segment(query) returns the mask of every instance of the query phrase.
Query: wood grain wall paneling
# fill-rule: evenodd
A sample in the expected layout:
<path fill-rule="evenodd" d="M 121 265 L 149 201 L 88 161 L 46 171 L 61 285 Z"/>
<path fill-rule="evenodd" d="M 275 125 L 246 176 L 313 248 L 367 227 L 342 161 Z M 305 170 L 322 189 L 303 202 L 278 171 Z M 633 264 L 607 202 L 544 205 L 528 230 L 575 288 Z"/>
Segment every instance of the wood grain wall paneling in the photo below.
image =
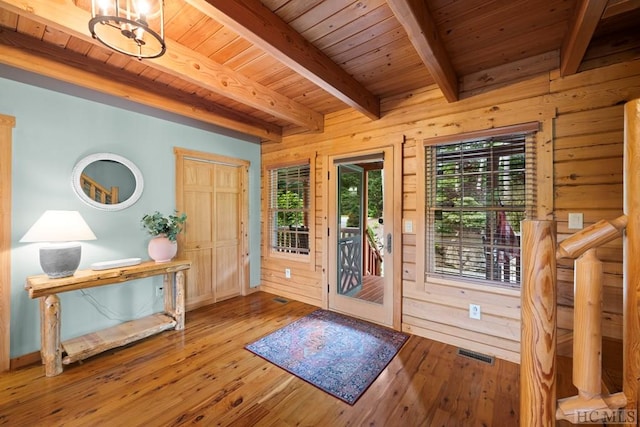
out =
<path fill-rule="evenodd" d="M 576 230 L 567 229 L 566 222 L 569 212 L 583 212 L 585 227 L 601 219 L 612 219 L 622 214 L 622 140 L 623 136 L 620 124 L 622 117 L 621 102 L 639 96 L 638 76 L 640 72 L 637 61 L 569 77 L 552 79 L 550 99 L 558 106 L 558 119 L 556 123 L 555 180 L 555 215 L 558 220 L 559 241 Z M 603 313 L 603 333 L 606 338 L 622 339 L 622 244 L 620 239 L 598 249 L 598 257 L 604 262 Z M 573 262 L 562 261 L 558 263 L 558 310 L 559 328 L 571 330 L 573 321 Z M 607 362 L 622 364 L 621 354 L 618 360 Z"/>
<path fill-rule="evenodd" d="M 421 142 L 427 138 L 532 121 L 543 122 L 539 147 L 547 164 L 538 177 L 538 185 L 548 188 L 547 200 L 539 200 L 538 214 L 544 217 L 548 214 L 558 221 L 559 241 L 574 231 L 566 229 L 568 212 L 583 212 L 585 226 L 604 218 L 611 219 L 620 215 L 622 210 L 622 155 L 623 100 L 640 97 L 640 61 L 632 61 L 561 78 L 557 71 L 533 75 L 496 89 L 490 94 L 481 94 L 453 103 L 446 103 L 438 89 L 429 87 L 381 100 L 382 119 L 371 123 L 355 112 L 346 110 L 328 114 L 325 118 L 325 133 L 321 135 L 292 135 L 285 138 L 282 144 L 266 143 L 262 146 L 263 158 L 267 159 L 293 151 L 314 149 L 318 154 L 353 151 L 389 142 L 395 138 L 405 138 L 404 155 L 402 219 L 412 221 L 413 233 L 403 232 L 402 286 L 403 291 L 402 328 L 409 332 L 514 361 L 519 361 L 519 291 L 460 283 L 424 282 L 424 147 Z M 622 250 L 619 239 L 598 250 L 598 255 L 604 262 L 604 336 L 615 339 L 621 338 Z M 562 329 L 570 332 L 572 319 L 573 263 L 568 260 L 559 260 L 558 271 L 560 296 L 558 302 Z M 306 285 L 282 283 L 280 291 L 299 294 L 307 290 L 306 300 L 322 297 L 322 281 L 311 280 Z M 468 318 L 468 304 L 480 301 L 485 319 L 471 322 Z M 316 194 L 316 227 L 323 223 L 322 197 Z M 263 273 L 273 274 L 263 266 Z"/>
<path fill-rule="evenodd" d="M 322 161 L 313 150 L 297 151 L 275 151 L 270 155 L 263 155 L 261 178 L 262 185 L 261 198 L 263 217 L 262 221 L 261 258 L 261 281 L 260 290 L 307 303 L 319 307 L 324 307 L 323 300 L 327 285 L 323 286 L 323 271 L 324 243 L 322 229 L 326 235 L 326 229 L 323 225 L 321 196 L 326 173 L 323 169 Z M 288 258 L 280 255 L 271 256 L 271 250 L 268 245 L 267 233 L 269 190 L 269 176 L 268 171 L 273 168 L 288 165 L 303 164 L 308 162 L 311 166 L 310 175 L 312 192 L 310 202 L 310 212 L 314 213 L 310 221 L 310 234 L 311 250 L 309 256 L 300 256 Z M 289 269 L 291 273 L 291 278 L 285 278 L 285 269 Z"/>

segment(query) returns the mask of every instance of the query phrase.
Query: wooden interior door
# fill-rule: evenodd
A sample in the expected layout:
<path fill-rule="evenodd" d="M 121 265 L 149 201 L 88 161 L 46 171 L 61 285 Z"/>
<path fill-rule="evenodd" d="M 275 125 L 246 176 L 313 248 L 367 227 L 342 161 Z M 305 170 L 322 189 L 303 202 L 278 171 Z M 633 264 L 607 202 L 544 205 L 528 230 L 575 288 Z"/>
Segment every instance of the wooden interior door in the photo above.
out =
<path fill-rule="evenodd" d="M 183 235 L 183 240 L 179 245 L 183 257 L 192 261 L 192 266 L 187 276 L 185 293 L 187 310 L 210 304 L 215 302 L 214 285 L 214 246 L 215 242 L 214 229 L 214 189 L 213 185 L 214 177 L 214 169 L 212 164 L 195 160 L 184 159 L 183 164 L 183 184 L 181 188 L 184 202 L 182 207 L 178 210 L 187 214 L 187 221 Z"/>
<path fill-rule="evenodd" d="M 240 216 L 240 168 L 216 163 L 214 167 L 214 205 L 215 219 L 214 232 L 215 240 L 214 244 L 215 256 L 215 292 L 216 300 L 224 299 L 239 295 L 241 290 L 239 285 L 240 261 L 240 248 L 241 230 L 239 222 Z"/>
<path fill-rule="evenodd" d="M 246 288 L 248 279 L 245 266 L 245 230 L 248 219 L 247 203 L 244 196 L 247 177 L 247 162 L 238 160 L 233 163 L 228 159 L 208 154 L 176 149 L 176 203 L 178 211 L 187 213 L 186 231 L 179 236 L 179 256 L 192 261 L 192 268 L 187 272 L 186 287 L 186 309 L 190 310 L 242 294 Z"/>

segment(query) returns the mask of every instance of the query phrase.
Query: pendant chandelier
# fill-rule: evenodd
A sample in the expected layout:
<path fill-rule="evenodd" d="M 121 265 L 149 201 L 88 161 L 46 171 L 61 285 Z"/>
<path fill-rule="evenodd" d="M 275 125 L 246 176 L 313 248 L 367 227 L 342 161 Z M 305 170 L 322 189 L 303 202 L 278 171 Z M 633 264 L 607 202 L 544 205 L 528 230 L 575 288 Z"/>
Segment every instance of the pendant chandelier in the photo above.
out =
<path fill-rule="evenodd" d="M 164 54 L 166 49 L 164 38 L 163 0 L 91 0 L 91 11 L 92 17 L 89 23 L 89 29 L 93 37 L 108 47 L 121 53 L 138 58 L 155 58 Z"/>

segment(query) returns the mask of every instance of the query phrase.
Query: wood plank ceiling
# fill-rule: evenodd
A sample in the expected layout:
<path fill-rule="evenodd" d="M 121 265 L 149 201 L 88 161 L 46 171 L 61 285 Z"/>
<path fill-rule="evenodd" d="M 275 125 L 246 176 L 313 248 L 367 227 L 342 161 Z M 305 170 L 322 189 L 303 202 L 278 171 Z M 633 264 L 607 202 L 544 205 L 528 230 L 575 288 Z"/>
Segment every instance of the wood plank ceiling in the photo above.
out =
<path fill-rule="evenodd" d="M 508 73 L 510 79 L 559 68 L 564 76 L 603 64 L 597 60 L 623 39 L 627 44 L 619 60 L 638 54 L 640 43 L 636 27 L 640 17 L 640 0 L 262 0 L 165 0 L 167 54 L 159 58 L 140 61 L 107 49 L 90 37 L 87 24 L 90 17 L 88 0 L 0 0 L 0 63 L 259 137 L 263 140 L 280 140 L 289 133 L 322 132 L 325 114 L 352 107 L 371 121 L 380 118 L 380 99 L 436 84 L 450 103 L 499 86 L 499 78 L 486 78 L 492 74 Z"/>

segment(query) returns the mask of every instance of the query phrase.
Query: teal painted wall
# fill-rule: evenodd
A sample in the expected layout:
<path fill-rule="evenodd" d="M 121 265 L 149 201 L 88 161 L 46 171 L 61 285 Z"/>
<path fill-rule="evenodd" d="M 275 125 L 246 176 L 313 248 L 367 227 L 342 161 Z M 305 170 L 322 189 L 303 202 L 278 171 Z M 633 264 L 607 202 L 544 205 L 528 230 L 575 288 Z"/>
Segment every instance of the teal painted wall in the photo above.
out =
<path fill-rule="evenodd" d="M 0 67 L 0 113 L 17 118 L 13 135 L 12 192 L 11 358 L 37 351 L 40 347 L 38 301 L 30 299 L 24 289 L 25 276 L 42 273 L 38 259 L 38 244 L 25 244 L 18 241 L 44 211 L 49 209 L 78 210 L 97 236 L 97 240 L 83 243 L 81 268 L 88 268 L 92 262 L 135 257 L 148 258 L 146 247 L 149 237 L 140 226 L 140 219 L 146 213 L 156 210 L 169 214 L 175 207 L 175 164 L 173 148 L 179 147 L 250 160 L 249 193 L 250 284 L 257 287 L 260 276 L 260 146 L 254 138 L 188 120 L 38 77 L 23 79 L 20 71 Z M 155 296 L 155 286 L 161 284 L 161 277 L 155 277 L 129 283 L 60 294 L 62 309 L 62 340 L 67 339 L 162 310 L 162 299 Z M 145 186 L 141 199 L 130 208 L 116 212 L 101 211 L 86 205 L 73 192 L 70 178 L 75 163 L 87 155 L 100 152 L 112 152 L 125 157 L 137 165 L 143 175 Z"/>

